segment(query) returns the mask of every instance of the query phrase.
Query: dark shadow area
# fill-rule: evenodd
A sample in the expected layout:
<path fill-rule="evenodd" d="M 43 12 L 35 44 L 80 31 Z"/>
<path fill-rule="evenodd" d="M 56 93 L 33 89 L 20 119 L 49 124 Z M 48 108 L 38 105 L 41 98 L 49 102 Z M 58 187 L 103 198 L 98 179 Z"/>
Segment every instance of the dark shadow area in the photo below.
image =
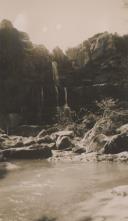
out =
<path fill-rule="evenodd" d="M 57 221 L 57 219 L 55 218 L 50 218 L 46 216 L 42 216 L 44 217 L 40 218 L 37 220 L 35 221 Z M 90 217 L 84 217 L 84 218 L 80 220 L 82 221 L 92 221 L 92 218 Z"/>
<path fill-rule="evenodd" d="M 37 220 L 35 221 L 56 221 L 58 219 L 54 218 L 50 218 L 46 216 L 42 216 L 44 217 L 40 218 Z"/>
<path fill-rule="evenodd" d="M 4 177 L 6 176 L 8 172 L 7 173 L 6 165 L 3 163 L 1 163 L 0 166 L 0 179 L 6 178 Z"/>

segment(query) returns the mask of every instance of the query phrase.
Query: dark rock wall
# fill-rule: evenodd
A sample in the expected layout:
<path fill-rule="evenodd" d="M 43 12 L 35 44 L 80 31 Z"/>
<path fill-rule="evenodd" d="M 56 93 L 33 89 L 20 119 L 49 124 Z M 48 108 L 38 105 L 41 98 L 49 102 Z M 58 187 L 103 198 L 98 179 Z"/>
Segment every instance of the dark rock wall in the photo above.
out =
<path fill-rule="evenodd" d="M 14 28 L 10 22 L 6 20 L 3 20 L 0 26 L 0 114 L 1 118 L 0 123 L 4 127 L 8 126 L 8 121 L 10 121 L 9 114 L 20 115 L 20 123 L 28 123 L 32 124 L 52 121 L 56 112 L 57 100 L 55 87 L 52 70 L 52 61 L 54 60 L 58 63 L 59 81 L 58 88 L 59 96 L 58 100 L 59 106 L 63 106 L 65 103 L 65 96 L 64 87 L 66 87 L 68 92 L 68 103 L 71 108 L 77 110 L 82 106 L 89 107 L 94 101 L 102 99 L 106 97 L 111 97 L 122 100 L 128 100 L 127 93 L 128 95 L 128 36 L 119 37 L 117 34 L 113 35 L 106 32 L 98 34 L 87 40 L 75 48 L 69 48 L 65 55 L 60 48 L 54 49 L 51 55 L 43 45 L 39 46 L 33 45 L 26 33 L 20 32 Z"/>

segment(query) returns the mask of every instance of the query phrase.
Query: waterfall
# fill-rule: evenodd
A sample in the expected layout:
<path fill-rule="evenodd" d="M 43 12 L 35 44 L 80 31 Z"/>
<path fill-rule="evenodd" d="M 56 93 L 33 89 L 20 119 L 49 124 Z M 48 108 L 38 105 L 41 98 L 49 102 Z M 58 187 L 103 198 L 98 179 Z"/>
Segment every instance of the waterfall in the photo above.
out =
<path fill-rule="evenodd" d="M 62 120 L 66 121 L 69 120 L 67 121 L 71 120 L 71 111 L 69 106 L 68 105 L 68 92 L 67 87 L 62 88 L 64 91 L 64 100 L 65 104 L 64 104 L 63 108 L 59 106 L 59 89 L 60 85 L 59 82 L 59 78 L 58 65 L 56 61 L 53 61 L 52 64 L 53 78 L 54 84 L 56 95 L 56 97 L 57 107 L 56 107 L 58 115 L 58 120 Z"/>
<path fill-rule="evenodd" d="M 44 90 L 42 86 L 41 91 L 41 104 L 45 103 L 44 102 Z"/>
<path fill-rule="evenodd" d="M 58 66 L 56 61 L 53 61 L 52 64 L 53 75 L 53 79 L 55 87 L 56 97 L 57 106 L 59 106 L 59 92 L 58 88 L 59 84 L 59 79 Z"/>
<path fill-rule="evenodd" d="M 53 61 L 52 64 L 53 76 L 53 80 L 56 86 L 58 86 L 59 82 L 59 76 L 58 69 L 58 65 L 56 61 Z"/>
<path fill-rule="evenodd" d="M 42 101 L 44 96 L 44 91 L 42 86 L 41 91 L 41 95 Z"/>
<path fill-rule="evenodd" d="M 64 87 L 64 91 L 65 99 L 65 106 L 68 107 L 68 91 L 66 87 Z"/>

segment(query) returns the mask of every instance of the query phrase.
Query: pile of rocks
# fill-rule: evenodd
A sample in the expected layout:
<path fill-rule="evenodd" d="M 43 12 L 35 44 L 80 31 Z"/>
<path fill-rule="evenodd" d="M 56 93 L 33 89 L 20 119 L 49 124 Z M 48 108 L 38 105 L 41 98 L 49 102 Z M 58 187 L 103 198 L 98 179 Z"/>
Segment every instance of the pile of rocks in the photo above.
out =
<path fill-rule="evenodd" d="M 128 154 L 126 154 L 128 151 L 128 124 L 126 124 L 116 130 L 116 134 L 111 136 L 107 136 L 104 134 L 102 134 L 99 128 L 100 124 L 96 123 L 93 128 L 86 133 L 84 137 L 77 137 L 74 130 L 67 130 L 69 129 L 61 130 L 53 127 L 49 127 L 41 130 L 36 136 L 22 137 L 24 136 L 9 136 L 1 130 L 0 133 L 0 160 L 7 159 L 31 159 L 38 158 L 45 159 L 53 156 L 59 158 L 58 155 L 59 153 L 61 159 L 69 156 L 73 157 L 76 156 L 75 159 L 79 159 L 83 161 L 90 161 L 91 158 L 97 161 L 102 161 L 106 160 L 112 161 L 119 158 L 122 160 L 126 161 L 126 157 L 128 160 Z M 115 157 L 115 154 L 121 153 L 124 152 L 123 158 L 119 156 Z M 96 153 L 93 155 L 88 153 Z"/>

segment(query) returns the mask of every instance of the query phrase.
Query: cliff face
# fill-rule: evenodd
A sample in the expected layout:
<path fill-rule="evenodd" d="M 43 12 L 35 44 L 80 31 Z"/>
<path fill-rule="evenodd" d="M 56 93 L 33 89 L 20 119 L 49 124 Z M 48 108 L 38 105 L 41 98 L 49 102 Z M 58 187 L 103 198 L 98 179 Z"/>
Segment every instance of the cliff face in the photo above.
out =
<path fill-rule="evenodd" d="M 52 115 L 53 110 L 51 110 L 54 105 L 54 85 L 52 77 L 52 71 L 50 54 L 48 50 L 42 45 L 39 46 L 32 44 L 27 34 L 16 30 L 10 22 L 6 20 L 1 22 L 0 29 L 0 113 L 3 119 L 7 119 L 10 113 L 19 114 L 23 120 L 24 123 L 34 123 L 42 119 L 43 114 L 47 116 Z M 5 122 L 2 124 L 6 124 L 6 120 L 2 120 Z"/>
<path fill-rule="evenodd" d="M 81 44 L 76 48 L 68 49 L 67 54 L 68 58 L 73 61 L 73 65 L 75 66 L 75 70 L 77 82 L 76 88 L 73 90 L 77 91 L 78 90 L 81 95 L 81 102 L 85 105 L 90 102 L 96 99 L 101 99 L 107 96 L 125 100 L 127 100 L 128 84 L 128 36 L 121 37 L 116 34 L 113 35 L 106 32 L 104 33 L 98 34 L 89 39 Z M 75 79 L 74 84 L 75 86 Z"/>
<path fill-rule="evenodd" d="M 55 48 L 52 54 L 42 45 L 33 45 L 27 34 L 16 30 L 10 22 L 6 20 L 3 20 L 0 26 L 0 114 L 2 119 L 7 119 L 7 116 L 11 113 L 20 115 L 23 120 L 22 123 L 32 123 L 41 122 L 44 120 L 51 121 L 52 116 L 54 116 L 57 103 L 61 106 L 63 106 L 65 102 L 65 86 L 67 90 L 68 103 L 71 108 L 77 110 L 82 106 L 88 106 L 97 100 L 107 97 L 117 98 L 123 100 L 127 100 L 128 86 L 128 36 L 121 37 L 116 34 L 110 34 L 107 32 L 98 34 L 90 38 L 74 48 L 69 48 L 65 55 L 60 48 Z M 56 90 L 53 75 L 52 64 L 54 60 L 57 63 L 59 79 L 58 80 L 57 91 Z M 57 93 L 59 97 L 57 102 Z"/>

